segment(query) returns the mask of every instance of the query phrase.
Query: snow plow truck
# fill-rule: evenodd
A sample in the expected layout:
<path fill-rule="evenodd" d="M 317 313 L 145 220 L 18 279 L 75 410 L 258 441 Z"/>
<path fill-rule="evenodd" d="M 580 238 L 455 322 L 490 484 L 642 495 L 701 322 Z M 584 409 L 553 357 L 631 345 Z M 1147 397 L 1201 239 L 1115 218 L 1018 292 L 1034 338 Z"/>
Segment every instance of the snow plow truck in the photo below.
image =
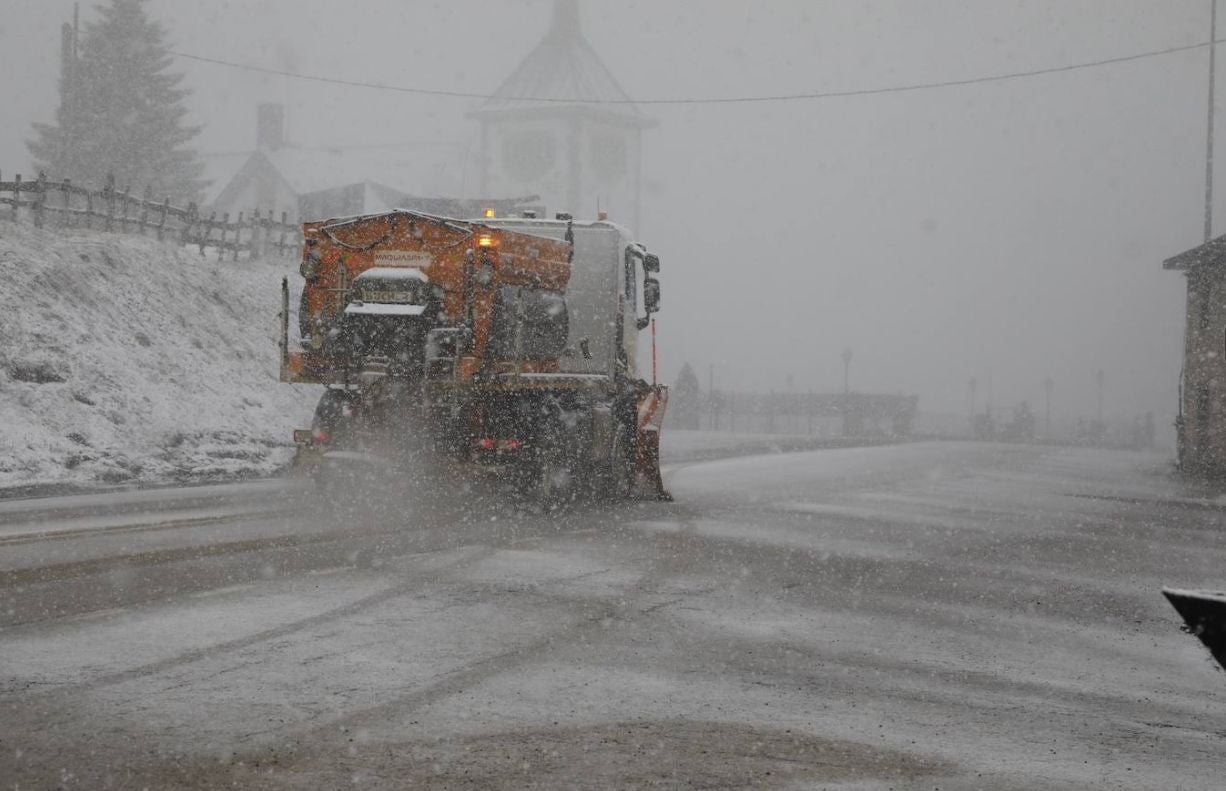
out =
<path fill-rule="evenodd" d="M 386 213 L 306 223 L 300 273 L 304 280 L 297 319 L 300 348 L 290 348 L 289 278 L 282 280 L 281 331 L 281 381 L 325 386 L 310 428 L 294 431 L 298 464 L 324 470 L 329 456 L 408 460 L 443 483 L 466 476 L 496 477 L 524 494 L 550 500 L 585 498 L 666 498 L 659 465 L 659 433 L 668 390 L 638 375 L 638 337 L 660 307 L 659 260 L 616 224 L 531 217 L 457 220 L 400 209 Z"/>

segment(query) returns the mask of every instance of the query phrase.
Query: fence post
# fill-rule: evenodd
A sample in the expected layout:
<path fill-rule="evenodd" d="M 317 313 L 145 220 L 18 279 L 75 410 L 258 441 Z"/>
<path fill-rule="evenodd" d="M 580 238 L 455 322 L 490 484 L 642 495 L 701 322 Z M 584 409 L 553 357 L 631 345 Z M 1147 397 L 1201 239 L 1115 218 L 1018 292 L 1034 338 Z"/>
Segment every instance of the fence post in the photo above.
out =
<path fill-rule="evenodd" d="M 257 255 L 262 258 L 266 255 L 273 242 L 273 229 L 275 221 L 273 209 L 267 210 L 267 216 L 261 218 L 260 225 L 260 237 L 258 251 L 253 249 L 253 256 Z"/>
<path fill-rule="evenodd" d="M 224 212 L 222 223 L 220 230 L 220 238 L 217 249 L 217 259 L 219 262 L 223 260 L 227 242 L 226 241 L 227 232 L 229 227 L 229 212 Z"/>
<path fill-rule="evenodd" d="M 243 212 L 239 212 L 236 227 L 235 247 L 232 259 L 234 262 L 238 262 L 241 243 L 241 237 L 244 221 L 244 216 Z"/>
<path fill-rule="evenodd" d="M 20 199 L 20 195 L 22 188 L 22 176 L 16 173 L 13 192 L 13 201 L 11 207 L 11 219 L 15 222 L 18 218 L 18 206 Z"/>
<path fill-rule="evenodd" d="M 165 226 L 168 218 L 169 208 L 169 198 L 164 198 L 161 208 L 161 214 L 157 228 L 157 237 L 158 241 L 162 241 Z"/>
<path fill-rule="evenodd" d="M 64 209 L 62 220 L 62 224 L 69 225 L 72 223 L 72 219 L 71 208 L 72 208 L 71 199 L 72 194 L 71 187 L 71 179 L 65 178 L 61 183 L 61 190 L 63 199 Z"/>
<path fill-rule="evenodd" d="M 184 226 L 181 232 L 180 244 L 186 245 L 190 237 L 190 232 L 192 227 L 196 222 L 198 218 L 198 210 L 194 202 L 190 202 L 188 207 L 186 216 L 184 218 Z"/>
<path fill-rule="evenodd" d="M 34 207 L 34 223 L 36 228 L 44 228 L 44 207 L 47 184 L 45 172 L 40 171 L 38 176 L 37 185 L 37 190 Z"/>
<path fill-rule="evenodd" d="M 263 223 L 260 209 L 254 208 L 251 216 L 250 250 L 249 260 L 261 256 L 261 234 Z M 264 235 L 266 238 L 266 231 Z"/>
<path fill-rule="evenodd" d="M 109 232 L 113 230 L 115 182 L 114 173 L 108 173 L 105 185 L 103 189 L 103 195 L 106 205 L 105 230 Z"/>
<path fill-rule="evenodd" d="M 141 201 L 141 210 L 139 220 L 139 226 L 142 236 L 147 228 L 148 209 L 152 196 L 151 186 L 147 185 Z"/>
<path fill-rule="evenodd" d="M 210 216 L 205 225 L 204 232 L 200 237 L 199 248 L 199 252 L 202 257 L 205 255 L 205 248 L 210 237 L 215 223 L 216 212 L 211 212 Z"/>
<path fill-rule="evenodd" d="M 131 186 L 127 185 L 120 197 L 121 210 L 120 231 L 127 233 L 129 221 L 128 218 Z"/>

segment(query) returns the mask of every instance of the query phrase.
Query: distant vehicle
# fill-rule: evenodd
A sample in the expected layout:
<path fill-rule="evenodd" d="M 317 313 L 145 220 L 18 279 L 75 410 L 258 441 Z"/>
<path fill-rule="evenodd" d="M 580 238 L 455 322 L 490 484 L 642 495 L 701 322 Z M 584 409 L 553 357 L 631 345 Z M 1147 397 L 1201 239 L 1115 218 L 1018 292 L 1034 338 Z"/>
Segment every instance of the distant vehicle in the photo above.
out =
<path fill-rule="evenodd" d="M 667 400 L 667 388 L 642 379 L 637 366 L 638 336 L 660 307 L 659 260 L 612 223 L 526 218 L 461 221 L 398 209 L 389 213 L 306 223 L 301 273 L 305 281 L 299 315 L 300 350 L 291 350 L 288 335 L 289 283 L 282 281 L 282 381 L 325 385 L 311 429 L 295 431 L 301 464 L 315 464 L 329 454 L 357 452 L 418 459 L 445 475 L 463 476 L 467 472 L 499 473 L 522 491 L 553 499 L 585 496 L 666 498 L 659 469 L 659 432 Z"/>

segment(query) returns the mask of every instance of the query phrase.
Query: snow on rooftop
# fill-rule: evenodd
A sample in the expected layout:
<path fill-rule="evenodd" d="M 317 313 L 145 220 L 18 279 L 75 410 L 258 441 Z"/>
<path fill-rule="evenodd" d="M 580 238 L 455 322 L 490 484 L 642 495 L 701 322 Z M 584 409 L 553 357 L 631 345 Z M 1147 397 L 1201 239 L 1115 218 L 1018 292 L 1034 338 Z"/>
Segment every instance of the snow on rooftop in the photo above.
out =
<path fill-rule="evenodd" d="M 209 183 L 205 190 L 203 205 L 208 206 L 215 202 L 229 183 L 251 156 L 249 152 L 220 153 L 204 154 L 201 159 L 205 166 L 203 177 Z"/>
<path fill-rule="evenodd" d="M 477 114 L 500 111 L 565 107 L 568 102 L 577 104 L 596 103 L 602 111 L 616 114 L 644 125 L 652 123 L 633 103 L 584 36 L 581 27 L 577 3 L 573 0 L 561 0 L 556 4 L 551 29 L 536 47 L 531 51 L 480 109 Z"/>
<path fill-rule="evenodd" d="M 403 147 L 301 148 L 284 148 L 269 154 L 269 159 L 297 194 L 301 195 L 346 185 L 374 183 L 411 194 L 429 197 L 459 195 L 464 193 L 464 158 L 462 149 L 446 142 L 433 145 L 416 144 Z"/>

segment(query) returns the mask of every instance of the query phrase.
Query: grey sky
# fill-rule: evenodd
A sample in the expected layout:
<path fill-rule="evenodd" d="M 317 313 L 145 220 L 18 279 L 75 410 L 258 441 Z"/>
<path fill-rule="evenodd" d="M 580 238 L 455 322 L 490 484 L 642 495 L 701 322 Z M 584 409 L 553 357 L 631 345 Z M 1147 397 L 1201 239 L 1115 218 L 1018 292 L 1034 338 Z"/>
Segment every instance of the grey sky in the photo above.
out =
<path fill-rule="evenodd" d="M 791 372 L 798 388 L 839 389 L 842 381 L 841 349 L 853 347 L 852 383 L 857 389 L 916 392 L 924 410 L 964 411 L 968 378 L 993 376 L 996 406 L 1041 405 L 1045 375 L 1056 378 L 1055 410 L 1062 414 L 1092 414 L 1095 369 L 1107 371 L 1107 413 L 1125 417 L 1155 409 L 1167 420 L 1174 407 L 1182 334 L 1183 277 L 1160 271 L 1161 259 L 1200 242 L 1207 50 L 1035 78 L 901 94 L 770 104 L 645 108 L 661 125 L 647 133 L 643 240 L 664 258 L 665 309 L 659 324 L 662 372 L 671 377 L 684 359 L 743 389 L 783 389 Z M 632 97 L 748 95 L 867 88 L 1022 71 L 1196 43 L 1207 39 L 1208 0 L 886 0 L 735 2 L 657 0 L 599 3 L 583 3 L 586 34 Z M 149 1 L 182 52 L 350 79 L 480 92 L 490 92 L 538 39 L 551 11 L 549 0 L 364 0 L 343 6 L 322 0 Z M 292 141 L 303 145 L 476 138 L 464 114 L 475 102 L 327 87 L 183 61 L 205 152 L 251 148 L 255 102 L 286 101 Z M 3 0 L 0 27 L 0 172 L 27 169 L 29 123 L 54 111 L 59 24 L 72 14 L 68 0 Z M 1218 224 L 1226 231 L 1225 184 Z"/>

